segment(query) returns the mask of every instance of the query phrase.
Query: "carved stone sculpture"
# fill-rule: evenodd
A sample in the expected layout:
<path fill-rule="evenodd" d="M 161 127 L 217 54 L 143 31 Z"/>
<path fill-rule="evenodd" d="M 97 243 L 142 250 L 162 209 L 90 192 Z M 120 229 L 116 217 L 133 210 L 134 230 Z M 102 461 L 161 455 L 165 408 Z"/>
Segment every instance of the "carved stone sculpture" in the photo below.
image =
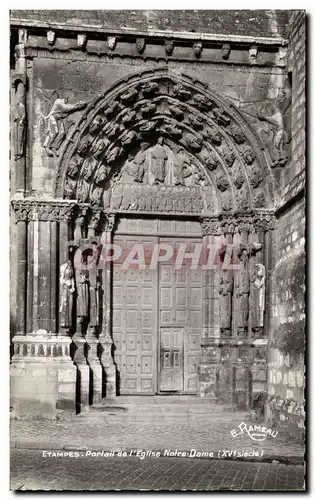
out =
<path fill-rule="evenodd" d="M 19 81 L 17 85 L 15 96 L 15 103 L 14 118 L 13 118 L 15 125 L 15 161 L 24 156 L 25 151 L 26 123 L 25 95 L 25 86 L 23 82 Z"/>
<path fill-rule="evenodd" d="M 192 170 L 187 160 L 187 157 L 185 152 L 183 149 L 179 150 L 175 160 L 173 174 L 174 172 L 174 184 L 176 185 L 180 185 L 184 186 L 185 184 L 185 179 L 192 175 Z"/>
<path fill-rule="evenodd" d="M 223 44 L 222 47 L 221 51 L 222 53 L 222 58 L 225 60 L 227 60 L 229 57 L 231 49 L 230 44 L 226 43 L 227 44 Z"/>
<path fill-rule="evenodd" d="M 78 323 L 83 323 L 89 315 L 89 280 L 88 271 L 82 270 L 77 272 L 77 280 L 76 284 L 77 294 L 77 310 L 76 308 L 77 315 L 77 319 Z"/>
<path fill-rule="evenodd" d="M 241 337 L 247 337 L 248 331 L 249 302 L 250 285 L 249 266 L 249 249 L 245 246 L 241 245 L 238 251 L 238 257 L 240 265 L 240 270 L 239 268 L 236 284 L 236 297 L 238 300 L 238 305 L 236 317 L 236 323 L 238 335 Z"/>
<path fill-rule="evenodd" d="M 150 97 L 158 92 L 159 88 L 159 86 L 157 82 L 145 82 L 147 83 L 143 83 L 141 87 L 142 89 L 142 91 L 145 97 Z"/>
<path fill-rule="evenodd" d="M 165 43 L 165 51 L 168 56 L 172 55 L 174 48 L 174 42 L 171 40 L 166 40 Z"/>
<path fill-rule="evenodd" d="M 164 143 L 163 138 L 159 137 L 157 145 L 151 150 L 151 158 L 152 162 L 151 169 L 155 179 L 155 183 L 163 183 L 165 178 L 166 172 L 166 168 L 167 154 L 164 146 L 163 145 Z"/>
<path fill-rule="evenodd" d="M 226 270 L 222 270 L 221 274 L 220 283 L 220 291 L 219 289 L 220 297 L 220 325 L 221 331 L 224 336 L 231 336 L 231 329 L 232 307 L 232 303 L 233 281 L 233 276 Z"/>
<path fill-rule="evenodd" d="M 265 266 L 260 263 L 254 266 L 252 281 L 252 297 L 253 301 L 252 318 L 252 328 L 258 328 L 263 327 L 264 321 L 265 299 Z"/>
<path fill-rule="evenodd" d="M 202 42 L 195 42 L 193 46 L 193 50 L 196 57 L 199 58 L 201 55 L 203 47 Z"/>
<path fill-rule="evenodd" d="M 140 151 L 136 156 L 133 162 L 134 170 L 134 180 L 137 182 L 143 182 L 143 178 L 145 173 L 146 167 L 146 156 L 145 152 Z"/>
<path fill-rule="evenodd" d="M 49 156 L 58 156 L 58 150 L 66 135 L 66 130 L 64 120 L 71 114 L 86 107 L 88 103 L 81 101 L 75 104 L 68 104 L 68 98 L 61 98 L 57 97 L 52 106 L 47 116 L 42 115 L 47 125 L 45 132 L 46 136 L 43 146 Z"/>
<path fill-rule="evenodd" d="M 72 323 L 72 317 L 73 299 L 75 288 L 74 278 L 72 265 L 70 260 L 69 260 L 60 267 L 60 289 L 61 293 L 60 304 L 60 326 L 68 332 L 71 327 Z"/>

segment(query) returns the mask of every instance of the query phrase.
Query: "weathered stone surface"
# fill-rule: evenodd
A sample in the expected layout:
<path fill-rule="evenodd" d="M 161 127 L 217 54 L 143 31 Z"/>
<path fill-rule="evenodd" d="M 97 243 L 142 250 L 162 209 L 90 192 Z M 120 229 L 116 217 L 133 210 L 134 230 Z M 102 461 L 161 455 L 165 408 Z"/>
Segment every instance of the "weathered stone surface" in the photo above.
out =
<path fill-rule="evenodd" d="M 301 405 L 304 385 L 303 355 L 282 355 L 278 339 L 289 323 L 300 330 L 304 312 L 303 270 L 295 268 L 304 255 L 304 210 L 303 199 L 305 156 L 305 28 L 303 11 L 33 11 L 11 11 L 13 57 L 12 118 L 12 246 L 19 242 L 19 250 L 12 249 L 13 294 L 12 329 L 20 334 L 41 328 L 70 336 L 43 334 L 44 342 L 29 334 L 15 339 L 12 369 L 13 404 L 36 412 L 53 415 L 57 408 L 85 411 L 91 403 L 122 393 L 145 394 L 173 390 L 262 411 L 268 394 Z M 125 253 L 134 242 L 144 241 L 144 261 L 148 265 L 154 244 L 169 241 L 198 244 L 205 250 L 214 241 L 225 254 L 229 244 L 233 249 L 230 263 L 237 268 L 225 271 L 219 253 L 213 261 L 220 268 L 174 269 L 175 260 L 158 263 L 158 269 L 123 269 L 121 264 L 100 269 L 74 269 L 74 255 L 84 245 L 91 248 L 81 264 L 93 255 L 96 264 L 105 263 L 101 255 L 102 245 L 119 242 Z M 268 402 L 269 417 L 291 422 L 283 408 Z M 36 377 L 45 365 L 48 374 L 45 388 Z M 257 268 L 264 279 L 257 284 Z M 63 273 L 67 261 L 72 272 Z"/>

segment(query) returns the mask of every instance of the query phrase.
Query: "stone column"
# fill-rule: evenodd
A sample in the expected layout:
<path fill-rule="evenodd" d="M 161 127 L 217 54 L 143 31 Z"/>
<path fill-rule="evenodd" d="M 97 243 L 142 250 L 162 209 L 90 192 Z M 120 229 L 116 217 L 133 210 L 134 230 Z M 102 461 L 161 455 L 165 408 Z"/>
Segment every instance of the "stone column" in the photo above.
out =
<path fill-rule="evenodd" d="M 102 396 L 102 366 L 98 355 L 100 346 L 98 337 L 99 335 L 100 298 L 99 268 L 98 265 L 98 248 L 96 234 L 99 226 L 102 213 L 100 209 L 97 209 L 92 211 L 91 219 L 88 228 L 88 238 L 94 250 L 93 255 L 93 264 L 89 272 L 90 307 L 89 323 L 86 336 L 87 348 L 87 360 L 91 369 L 92 383 L 92 400 L 93 404 L 97 404 L 101 402 Z"/>
<path fill-rule="evenodd" d="M 85 331 L 88 314 L 88 290 L 87 271 L 75 270 L 76 294 L 76 330 L 72 339 L 75 347 L 74 358 L 74 362 L 78 369 L 78 380 L 79 394 L 78 409 L 80 412 L 88 410 L 90 402 L 90 368 L 87 362 L 87 344 L 85 336 Z M 85 236 L 85 226 L 88 207 L 82 206 L 79 210 L 75 219 L 74 236 L 74 240 L 77 246 L 82 245 L 82 240 Z"/>
<path fill-rule="evenodd" d="M 233 244 L 233 234 L 235 230 L 234 222 L 229 221 L 228 223 L 223 223 L 224 237 L 222 237 L 222 242 L 220 250 L 220 270 L 219 275 L 220 281 L 218 286 L 220 305 L 219 309 L 220 327 L 220 355 L 219 378 L 219 395 L 220 401 L 230 405 L 233 405 L 233 364 L 234 354 L 233 323 L 233 302 L 234 280 L 234 275 L 232 267 L 234 262 L 234 256 L 235 250 Z"/>
<path fill-rule="evenodd" d="M 103 278 L 103 306 L 102 331 L 99 339 L 101 346 L 101 361 L 104 371 L 105 382 L 103 385 L 103 396 L 108 397 L 116 396 L 116 367 L 113 360 L 112 351 L 112 346 L 113 342 L 111 332 L 111 288 L 112 276 L 110 263 L 105 261 L 104 263 Z M 104 246 L 112 243 L 112 234 L 115 222 L 115 215 L 107 215 L 107 220 L 105 224 L 105 229 L 102 236 L 102 245 Z"/>
<path fill-rule="evenodd" d="M 202 280 L 202 290 L 203 296 L 202 300 L 203 308 L 203 329 L 201 341 L 201 357 L 199 369 L 199 378 L 200 396 L 217 400 L 218 392 L 219 358 L 220 354 L 219 345 L 219 340 L 220 330 L 218 308 L 218 288 L 217 284 L 218 280 L 217 257 L 221 239 L 218 220 L 215 218 L 202 218 L 201 226 L 205 259 L 203 259 Z"/>
<path fill-rule="evenodd" d="M 26 303 L 27 291 L 26 287 L 27 283 L 27 224 L 28 212 L 24 212 L 16 206 L 16 217 L 17 239 L 16 243 L 17 247 L 17 270 L 16 307 L 17 305 L 16 314 L 16 330 L 19 335 L 27 333 L 26 328 Z"/>

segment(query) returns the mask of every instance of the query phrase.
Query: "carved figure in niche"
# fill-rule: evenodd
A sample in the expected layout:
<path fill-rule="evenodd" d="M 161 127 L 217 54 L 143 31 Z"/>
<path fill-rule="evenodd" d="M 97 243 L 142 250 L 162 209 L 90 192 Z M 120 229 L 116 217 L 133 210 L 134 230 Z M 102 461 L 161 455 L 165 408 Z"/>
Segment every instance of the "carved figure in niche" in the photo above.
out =
<path fill-rule="evenodd" d="M 195 185 L 204 186 L 208 185 L 208 182 L 206 177 L 204 171 L 199 168 L 195 166 L 194 167 L 194 181 Z"/>
<path fill-rule="evenodd" d="M 163 146 L 164 142 L 163 137 L 159 137 L 157 145 L 152 148 L 151 153 L 151 161 L 152 159 L 151 168 L 152 173 L 154 176 L 156 184 L 160 183 L 164 183 L 165 178 L 166 174 L 166 169 L 167 153 L 165 147 Z"/>
<path fill-rule="evenodd" d="M 79 144 L 77 148 L 77 153 L 81 156 L 85 156 L 91 144 L 91 138 L 88 136 L 86 136 L 82 139 L 81 139 Z"/>
<path fill-rule="evenodd" d="M 216 169 L 220 163 L 218 156 L 212 151 L 205 150 L 203 156 L 206 166 L 212 171 Z"/>
<path fill-rule="evenodd" d="M 175 96 L 182 100 L 187 100 L 191 98 L 191 92 L 181 84 L 176 84 L 173 88 L 173 92 Z"/>
<path fill-rule="evenodd" d="M 253 202 L 254 206 L 258 208 L 261 208 L 265 206 L 266 202 L 265 193 L 261 190 L 260 190 L 255 193 L 254 192 Z"/>
<path fill-rule="evenodd" d="M 123 185 L 121 184 L 116 184 L 113 186 L 111 200 L 111 205 L 114 210 L 118 210 L 120 207 L 122 203 L 123 195 Z"/>
<path fill-rule="evenodd" d="M 109 119 L 110 118 L 115 114 L 118 112 L 119 108 L 119 104 L 117 101 L 113 101 L 104 111 L 105 116 Z"/>
<path fill-rule="evenodd" d="M 243 185 L 245 181 L 245 175 L 242 168 L 241 167 L 238 162 L 237 162 L 232 171 L 232 176 L 233 182 L 237 189 L 240 189 Z"/>
<path fill-rule="evenodd" d="M 250 177 L 249 178 L 251 185 L 255 188 L 257 188 L 263 180 L 264 176 L 260 169 L 257 165 L 254 165 L 254 166 L 251 171 Z"/>
<path fill-rule="evenodd" d="M 230 123 L 230 119 L 226 112 L 220 107 L 215 106 L 212 110 L 212 116 L 213 118 L 219 125 L 226 126 Z"/>
<path fill-rule="evenodd" d="M 196 57 L 199 58 L 201 55 L 203 47 L 202 42 L 195 42 L 193 46 L 193 50 Z"/>
<path fill-rule="evenodd" d="M 168 56 L 172 55 L 174 48 L 174 42 L 171 40 L 166 40 L 165 43 L 165 51 Z"/>
<path fill-rule="evenodd" d="M 245 245 L 241 245 L 238 251 L 237 255 L 240 262 L 240 269 L 237 277 L 236 296 L 238 299 L 238 308 L 236 324 L 237 324 L 238 333 L 240 336 L 247 337 L 248 329 L 249 303 L 250 282 L 249 267 L 249 256 L 253 255 L 261 249 L 262 245 L 258 243 L 254 243 L 249 247 Z"/>
<path fill-rule="evenodd" d="M 239 209 L 241 209 L 248 210 L 250 206 L 249 196 L 249 192 L 247 184 L 244 184 L 243 186 L 236 190 L 235 196 L 236 200 L 236 204 Z"/>
<path fill-rule="evenodd" d="M 150 97 L 158 92 L 159 88 L 159 86 L 157 82 L 145 82 L 147 83 L 143 83 L 141 87 L 143 93 L 145 97 Z"/>
<path fill-rule="evenodd" d="M 91 197 L 91 202 L 93 206 L 101 206 L 102 202 L 102 197 L 103 187 L 97 186 L 92 190 Z"/>
<path fill-rule="evenodd" d="M 171 113 L 171 114 L 175 116 L 177 120 L 182 120 L 184 116 L 184 111 L 179 107 L 175 105 L 169 105 L 169 110 Z"/>
<path fill-rule="evenodd" d="M 126 149 L 130 147 L 138 138 L 138 134 L 133 130 L 130 130 L 127 134 L 122 137 L 121 142 L 122 145 L 124 149 Z"/>
<path fill-rule="evenodd" d="M 164 121 L 164 123 L 160 129 L 160 133 L 164 135 L 164 136 L 168 136 L 172 138 L 179 139 L 182 135 L 182 130 L 176 126 L 175 122 L 170 122 Z"/>
<path fill-rule="evenodd" d="M 19 80 L 17 87 L 15 95 L 15 103 L 14 118 L 13 118 L 15 125 L 15 160 L 20 159 L 24 154 L 25 143 L 26 131 L 26 120 L 25 97 L 25 86 L 23 82 Z"/>
<path fill-rule="evenodd" d="M 130 207 L 132 203 L 132 194 L 133 196 L 132 189 L 128 186 L 127 185 L 127 189 L 123 189 L 122 200 L 121 205 L 121 209 L 124 210 L 128 210 Z"/>
<path fill-rule="evenodd" d="M 111 190 L 109 189 L 105 189 L 103 193 L 103 209 L 106 210 L 110 208 L 111 198 Z"/>
<path fill-rule="evenodd" d="M 211 143 L 215 145 L 220 145 L 222 141 L 222 135 L 213 127 L 207 127 L 205 130 L 204 134 L 203 134 L 205 138 L 209 138 Z"/>
<path fill-rule="evenodd" d="M 256 155 L 255 153 L 250 146 L 245 146 L 240 151 L 243 157 L 245 162 L 247 165 L 251 165 L 254 161 L 256 157 Z"/>
<path fill-rule="evenodd" d="M 94 158 L 96 159 L 100 159 L 103 154 L 104 154 L 108 141 L 105 142 L 103 139 L 99 139 L 96 143 L 93 144 L 91 148 L 91 152 Z"/>
<path fill-rule="evenodd" d="M 226 190 L 225 192 L 222 192 L 220 197 L 221 203 L 221 207 L 222 211 L 227 212 L 231 210 L 232 208 L 232 196 L 230 190 Z"/>
<path fill-rule="evenodd" d="M 122 118 L 122 120 L 121 120 L 124 125 L 128 126 L 135 121 L 136 117 L 136 112 L 133 110 L 129 110 Z"/>
<path fill-rule="evenodd" d="M 243 105 L 242 111 L 256 120 L 256 124 L 258 128 L 258 133 L 261 138 L 264 145 L 268 147 L 271 158 L 271 168 L 280 167 L 284 166 L 287 162 L 289 157 L 289 147 L 291 140 L 291 92 L 289 82 L 283 90 L 279 92 L 279 96 L 275 99 L 269 99 L 264 101 L 260 101 L 247 105 Z"/>
<path fill-rule="evenodd" d="M 64 193 L 65 198 L 70 199 L 74 199 L 75 197 L 76 185 L 76 181 L 70 178 L 66 178 L 65 184 Z"/>
<path fill-rule="evenodd" d="M 156 128 L 157 122 L 155 121 L 147 121 L 139 127 L 139 131 L 144 134 L 149 134 Z"/>
<path fill-rule="evenodd" d="M 146 170 L 146 153 L 142 151 L 140 151 L 136 156 L 134 160 L 133 161 L 133 170 L 134 180 L 137 182 L 141 183 L 143 182 L 143 178 Z"/>
<path fill-rule="evenodd" d="M 252 285 L 252 297 L 253 301 L 252 318 L 252 326 L 255 328 L 263 327 L 264 321 L 265 299 L 265 266 L 260 263 L 255 265 L 253 270 Z"/>
<path fill-rule="evenodd" d="M 148 102 L 142 105 L 140 109 L 141 113 L 143 117 L 146 117 L 152 114 L 156 111 L 156 104 L 149 101 Z"/>
<path fill-rule="evenodd" d="M 138 92 L 135 88 L 131 88 L 127 90 L 127 91 L 120 95 L 120 99 L 125 103 L 126 101 L 127 103 L 135 101 L 138 97 Z"/>
<path fill-rule="evenodd" d="M 216 183 L 217 186 L 219 190 L 223 192 L 227 190 L 229 186 L 229 182 L 227 177 L 225 173 L 224 172 L 220 172 L 217 178 Z"/>
<path fill-rule="evenodd" d="M 240 127 L 233 123 L 231 123 L 227 128 L 226 130 L 227 132 L 234 140 L 239 145 L 244 143 L 246 138 Z"/>
<path fill-rule="evenodd" d="M 111 122 L 113 123 L 110 123 L 108 128 L 107 129 L 107 134 L 108 138 L 113 139 L 118 135 L 120 131 L 120 127 L 119 124 L 115 123 Z"/>
<path fill-rule="evenodd" d="M 222 58 L 225 60 L 227 60 L 229 57 L 231 49 L 230 44 L 226 44 L 228 43 L 222 45 L 221 54 L 222 52 Z"/>
<path fill-rule="evenodd" d="M 60 314 L 60 326 L 64 329 L 69 330 L 72 324 L 72 318 L 73 298 L 75 290 L 74 276 L 73 271 L 72 265 L 69 259 L 65 264 L 61 265 L 60 270 L 60 289 L 61 293 L 60 308 L 59 310 Z"/>
<path fill-rule="evenodd" d="M 203 128 L 204 122 L 203 117 L 201 116 L 188 115 L 188 120 L 187 118 L 188 123 L 191 127 L 195 129 L 199 129 L 199 130 Z"/>
<path fill-rule="evenodd" d="M 99 324 L 99 307 L 100 299 L 99 301 L 100 285 L 97 264 L 97 262 L 89 272 L 89 287 L 90 303 L 89 326 L 95 329 Z"/>
<path fill-rule="evenodd" d="M 82 170 L 82 177 L 87 181 L 89 181 L 91 178 L 93 174 L 93 172 L 97 164 L 96 160 L 92 158 L 86 158 L 88 159 L 84 160 Z"/>
<path fill-rule="evenodd" d="M 76 155 L 70 160 L 67 172 L 67 175 L 72 178 L 75 178 L 79 172 L 81 167 L 83 163 L 83 158 L 78 156 L 79 155 Z"/>
<path fill-rule="evenodd" d="M 183 139 L 185 144 L 190 148 L 196 151 L 200 151 L 202 147 L 202 137 L 200 136 L 195 135 L 195 134 L 188 133 L 184 135 Z"/>
<path fill-rule="evenodd" d="M 114 50 L 116 45 L 117 39 L 116 37 L 112 36 L 108 36 L 107 39 L 107 45 L 110 50 Z"/>
<path fill-rule="evenodd" d="M 96 135 L 105 123 L 106 122 L 106 118 L 99 115 L 97 115 L 93 120 L 90 126 L 89 127 L 89 131 L 92 135 Z"/>
<path fill-rule="evenodd" d="M 83 109 L 87 106 L 87 102 L 80 101 L 75 104 L 68 104 L 68 98 L 59 98 L 59 95 L 55 100 L 47 116 L 41 115 L 46 122 L 47 126 L 45 132 L 46 137 L 43 146 L 49 156 L 58 156 L 58 150 L 66 135 L 66 129 L 64 121 L 70 114 Z"/>
<path fill-rule="evenodd" d="M 225 143 L 222 143 L 221 147 L 220 148 L 221 155 L 224 162 L 227 167 L 230 168 L 233 166 L 235 160 L 235 156 L 234 152 L 230 150 L 229 146 Z"/>
<path fill-rule="evenodd" d="M 193 103 L 200 111 L 207 112 L 210 110 L 212 105 L 209 99 L 204 96 L 205 95 L 199 94 L 195 94 L 193 97 Z"/>
<path fill-rule="evenodd" d="M 78 189 L 77 195 L 78 197 L 78 201 L 82 203 L 86 203 L 88 200 L 89 196 L 90 184 L 84 180 L 82 179 L 81 183 Z"/>
<path fill-rule="evenodd" d="M 146 43 L 145 38 L 141 37 L 138 37 L 136 40 L 136 47 L 139 53 L 142 54 L 144 51 Z"/>
<path fill-rule="evenodd" d="M 106 159 L 108 163 L 113 163 L 120 154 L 121 154 L 122 150 L 122 149 L 118 147 L 114 147 L 114 148 L 106 153 Z"/>
<path fill-rule="evenodd" d="M 79 271 L 76 273 L 77 303 L 77 321 L 82 324 L 89 315 L 89 280 L 88 271 L 84 270 L 83 271 Z"/>
<path fill-rule="evenodd" d="M 108 165 L 103 163 L 103 164 L 98 168 L 94 177 L 94 181 L 96 185 L 102 184 L 107 180 L 110 174 L 111 169 L 110 168 Z"/>
<path fill-rule="evenodd" d="M 224 336 L 231 336 L 231 328 L 232 306 L 233 278 L 233 275 L 226 270 L 221 271 L 220 286 L 219 292 L 220 294 L 220 325 L 221 331 Z"/>

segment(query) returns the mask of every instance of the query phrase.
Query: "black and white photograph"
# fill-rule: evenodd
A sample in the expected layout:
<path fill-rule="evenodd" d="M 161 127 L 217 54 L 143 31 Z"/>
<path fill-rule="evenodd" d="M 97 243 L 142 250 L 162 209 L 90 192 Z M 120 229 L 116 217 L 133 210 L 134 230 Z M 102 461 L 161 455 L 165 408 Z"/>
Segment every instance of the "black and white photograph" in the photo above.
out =
<path fill-rule="evenodd" d="M 306 56 L 308 13 L 304 9 L 146 10 L 126 9 L 56 10 L 53 4 L 42 5 L 53 10 L 8 10 L 10 56 L 8 82 L 10 154 L 8 162 L 9 179 L 10 333 L 3 331 L 5 353 L 10 345 L 9 379 L 10 385 L 10 491 L 189 492 L 306 492 L 306 390 Z"/>

